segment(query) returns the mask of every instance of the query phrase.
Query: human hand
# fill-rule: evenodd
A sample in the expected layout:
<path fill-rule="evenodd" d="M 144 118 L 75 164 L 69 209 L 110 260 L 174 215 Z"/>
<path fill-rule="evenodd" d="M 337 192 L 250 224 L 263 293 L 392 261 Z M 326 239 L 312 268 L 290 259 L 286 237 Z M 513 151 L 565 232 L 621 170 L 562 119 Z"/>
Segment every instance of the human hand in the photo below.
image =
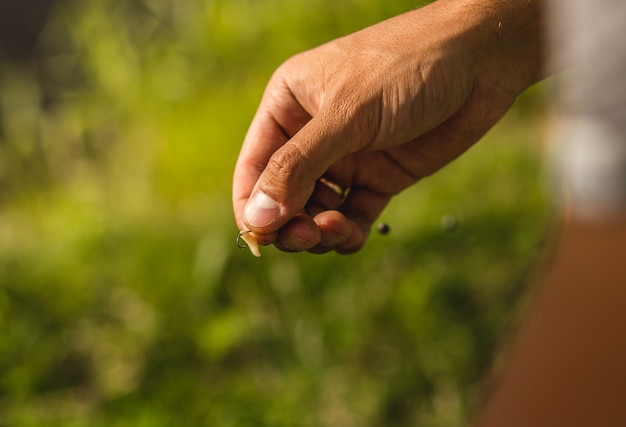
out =
<path fill-rule="evenodd" d="M 272 76 L 247 134 L 236 165 L 233 184 L 233 205 L 238 228 L 249 231 L 261 245 L 273 244 L 282 250 L 351 253 L 363 247 L 373 223 L 394 195 L 444 166 L 476 142 L 504 115 L 520 92 L 540 78 L 541 61 L 538 11 L 525 0 L 496 1 L 492 0 L 440 0 L 425 7 L 394 18 L 288 59 Z M 318 180 L 322 177 L 350 190 L 345 199 Z M 515 2 L 527 13 L 506 14 Z"/>

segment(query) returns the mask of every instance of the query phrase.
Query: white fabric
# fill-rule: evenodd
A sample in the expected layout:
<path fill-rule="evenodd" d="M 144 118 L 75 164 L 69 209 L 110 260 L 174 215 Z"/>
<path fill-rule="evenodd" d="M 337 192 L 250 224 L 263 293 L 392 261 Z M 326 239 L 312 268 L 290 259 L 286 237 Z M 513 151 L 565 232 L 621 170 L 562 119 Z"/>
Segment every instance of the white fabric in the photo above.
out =
<path fill-rule="evenodd" d="M 600 219 L 626 209 L 626 36 L 626 0 L 553 0 L 550 4 L 551 52 L 552 64 L 558 67 L 564 64 L 572 67 L 561 76 L 559 84 L 559 108 L 561 116 L 557 138 L 557 170 L 567 197 L 567 201 L 574 214 L 593 219 Z"/>

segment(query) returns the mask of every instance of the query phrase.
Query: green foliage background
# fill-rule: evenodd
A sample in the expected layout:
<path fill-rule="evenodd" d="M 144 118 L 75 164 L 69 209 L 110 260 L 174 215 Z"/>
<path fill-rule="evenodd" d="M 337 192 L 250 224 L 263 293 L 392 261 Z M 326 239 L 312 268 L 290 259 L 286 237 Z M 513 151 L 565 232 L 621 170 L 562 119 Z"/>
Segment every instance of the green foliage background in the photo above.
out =
<path fill-rule="evenodd" d="M 550 219 L 542 163 L 544 88 L 534 88 L 488 136 L 461 159 L 397 198 L 382 216 L 393 228 L 388 236 L 373 235 L 364 251 L 352 256 L 285 254 L 266 247 L 260 260 L 235 247 L 236 230 L 230 207 L 231 174 L 238 150 L 270 72 L 292 54 L 417 6 L 412 1 L 346 0 L 95 0 L 88 2 L 66 0 L 54 10 L 38 46 L 47 53 L 36 64 L 0 63 L 0 102 L 2 138 L 0 145 L 0 426 L 149 426 L 455 426 L 468 419 L 497 345 L 510 327 L 519 295 L 533 269 Z"/>

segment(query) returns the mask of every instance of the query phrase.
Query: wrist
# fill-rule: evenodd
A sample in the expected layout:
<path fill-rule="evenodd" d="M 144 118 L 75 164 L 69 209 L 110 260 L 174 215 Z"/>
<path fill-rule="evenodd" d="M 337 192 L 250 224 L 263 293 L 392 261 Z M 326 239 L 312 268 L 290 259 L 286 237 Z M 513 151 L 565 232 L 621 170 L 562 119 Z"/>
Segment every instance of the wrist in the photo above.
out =
<path fill-rule="evenodd" d="M 546 51 L 544 20 L 544 2 L 540 0 L 438 0 L 428 6 L 440 16 L 441 30 L 447 32 L 450 49 L 463 49 L 468 61 L 472 61 L 475 65 L 477 80 L 498 87 L 511 96 L 515 97 L 532 85 L 546 77 L 545 65 Z"/>
<path fill-rule="evenodd" d="M 483 67 L 482 71 L 489 78 L 490 82 L 515 97 L 529 87 L 546 77 L 546 47 L 544 21 L 545 17 L 544 2 L 540 0 L 485 0 L 477 1 L 463 0 L 475 4 L 481 19 L 480 23 L 481 27 L 479 39 L 485 47 L 481 56 Z"/>

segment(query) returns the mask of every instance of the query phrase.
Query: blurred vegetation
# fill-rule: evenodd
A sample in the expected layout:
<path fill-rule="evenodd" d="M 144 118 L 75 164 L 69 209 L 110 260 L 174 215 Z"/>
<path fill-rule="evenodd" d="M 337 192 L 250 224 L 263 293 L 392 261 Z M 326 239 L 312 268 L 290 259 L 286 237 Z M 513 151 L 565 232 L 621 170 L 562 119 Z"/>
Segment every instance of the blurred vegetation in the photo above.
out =
<path fill-rule="evenodd" d="M 539 256 L 550 220 L 541 157 L 544 134 L 544 87 L 535 87 L 479 145 L 444 170 L 397 198 L 382 216 L 392 227 L 388 236 L 373 235 L 364 251 L 353 256 L 284 254 L 266 247 L 260 260 L 235 247 L 236 230 L 230 207 L 231 174 L 237 153 L 266 81 L 275 67 L 292 54 L 415 7 L 415 1 L 244 0 L 64 0 L 52 8 L 29 60 L 0 61 L 0 426 L 303 426 L 455 426 L 468 419 L 501 338 L 509 331 L 520 294 Z"/>

